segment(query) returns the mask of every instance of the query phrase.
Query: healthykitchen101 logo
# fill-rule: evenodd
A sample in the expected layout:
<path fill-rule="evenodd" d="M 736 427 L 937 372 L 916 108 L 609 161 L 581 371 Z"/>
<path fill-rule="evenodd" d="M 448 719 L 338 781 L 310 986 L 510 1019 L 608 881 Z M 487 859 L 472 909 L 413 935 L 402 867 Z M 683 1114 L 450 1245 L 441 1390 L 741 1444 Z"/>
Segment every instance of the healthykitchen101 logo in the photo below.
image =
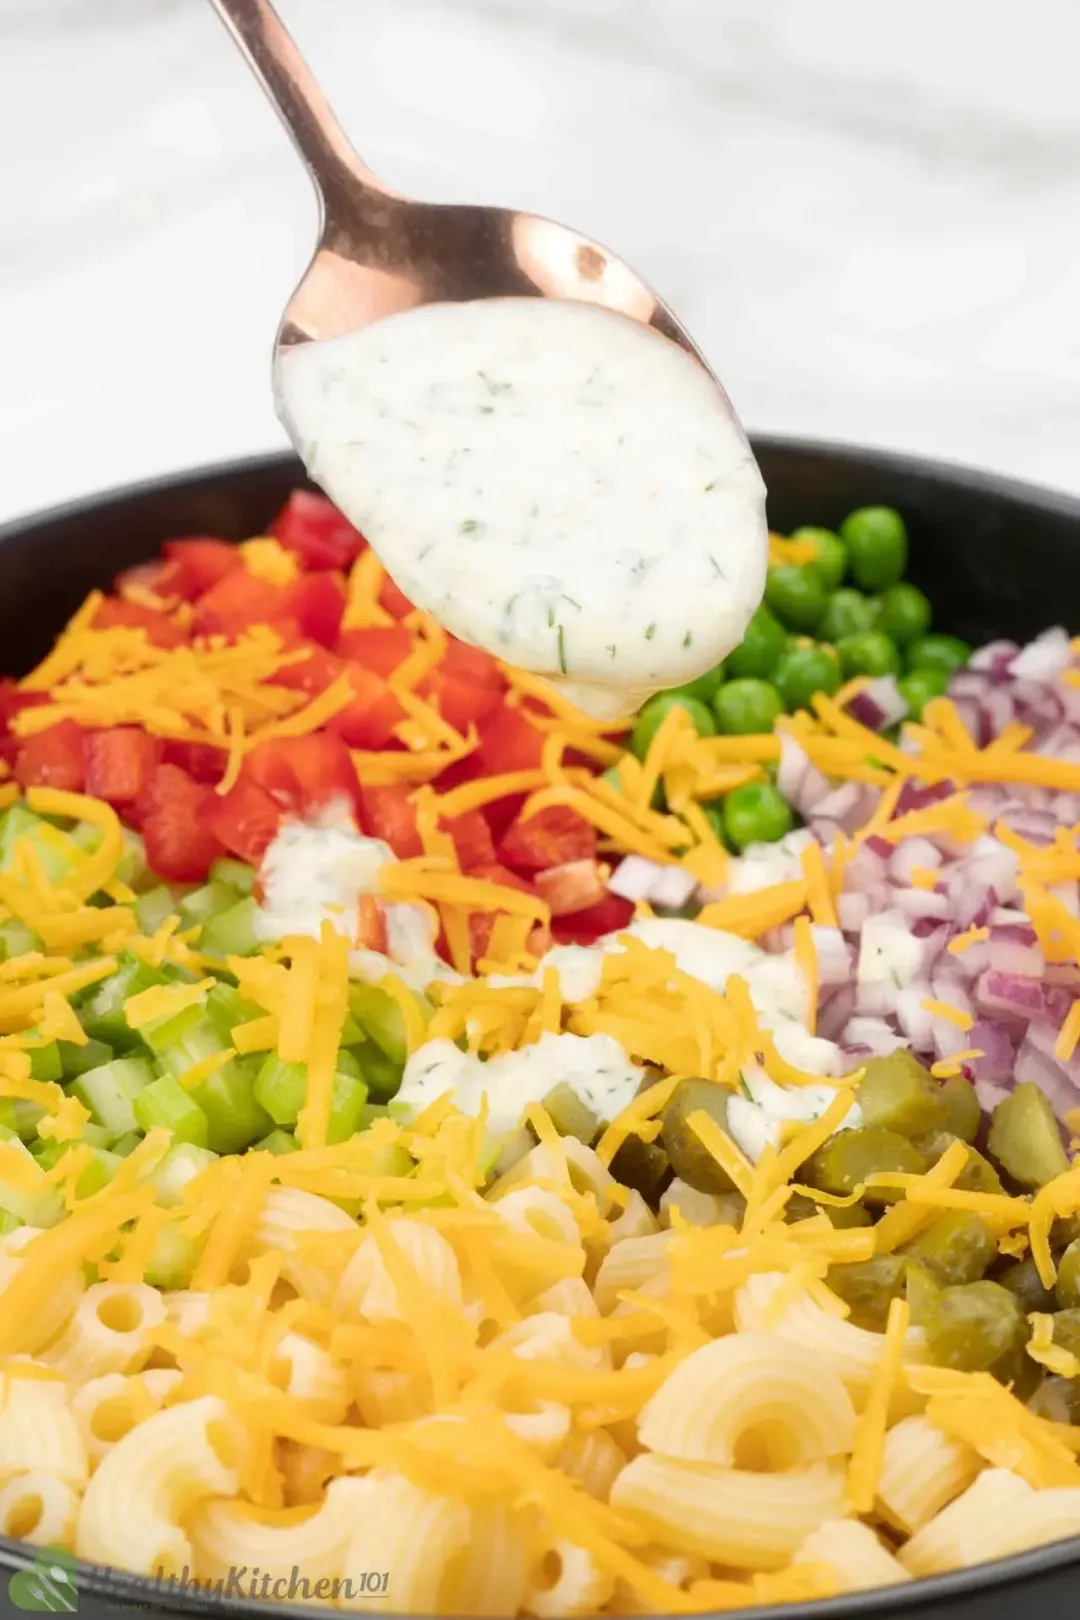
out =
<path fill-rule="evenodd" d="M 61 1548 L 43 1548 L 38 1550 L 32 1567 L 18 1571 L 9 1577 L 7 1589 L 9 1600 L 16 1610 L 31 1613 L 69 1613 L 78 1611 L 78 1595 L 75 1571 L 76 1561 L 70 1552 Z"/>

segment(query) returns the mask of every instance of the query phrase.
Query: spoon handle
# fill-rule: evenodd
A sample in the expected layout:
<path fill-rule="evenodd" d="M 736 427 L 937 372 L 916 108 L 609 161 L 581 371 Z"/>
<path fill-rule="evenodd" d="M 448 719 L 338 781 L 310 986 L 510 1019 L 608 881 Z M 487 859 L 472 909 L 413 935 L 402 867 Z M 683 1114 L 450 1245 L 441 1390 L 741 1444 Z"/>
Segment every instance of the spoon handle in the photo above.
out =
<path fill-rule="evenodd" d="M 333 214 L 335 200 L 344 190 L 355 204 L 358 187 L 386 194 L 387 190 L 357 156 L 312 74 L 269 0 L 211 0 L 287 129 L 304 160 L 327 214 Z"/>

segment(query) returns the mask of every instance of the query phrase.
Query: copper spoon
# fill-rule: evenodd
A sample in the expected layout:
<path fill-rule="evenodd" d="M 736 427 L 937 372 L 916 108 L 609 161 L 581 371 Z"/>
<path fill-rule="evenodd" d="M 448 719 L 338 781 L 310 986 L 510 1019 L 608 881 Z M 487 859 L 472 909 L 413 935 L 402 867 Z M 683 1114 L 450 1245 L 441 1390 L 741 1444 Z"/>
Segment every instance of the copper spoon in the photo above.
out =
<path fill-rule="evenodd" d="M 633 318 L 686 348 L 709 372 L 734 421 L 735 415 L 718 381 L 675 314 L 623 260 L 581 233 L 531 213 L 485 206 L 445 205 L 411 200 L 394 193 L 368 169 L 353 150 L 315 80 L 269 0 L 211 0 L 294 140 L 314 183 L 320 204 L 321 234 L 314 258 L 287 306 L 276 338 L 275 355 L 294 344 L 343 336 L 391 314 L 429 303 L 508 297 L 535 296 L 592 303 Z"/>

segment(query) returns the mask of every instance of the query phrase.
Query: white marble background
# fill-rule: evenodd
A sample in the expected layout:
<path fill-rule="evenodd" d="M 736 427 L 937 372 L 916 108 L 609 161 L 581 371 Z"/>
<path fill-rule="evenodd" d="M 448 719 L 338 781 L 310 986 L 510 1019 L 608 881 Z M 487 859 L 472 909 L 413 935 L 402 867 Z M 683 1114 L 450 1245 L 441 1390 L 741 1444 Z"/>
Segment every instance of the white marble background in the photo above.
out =
<path fill-rule="evenodd" d="M 921 450 L 1080 490 L 1080 0 L 489 0 L 281 0 L 283 12 L 368 161 L 399 188 L 443 200 L 510 201 L 580 225 L 627 255 L 680 310 L 725 380 L 748 427 Z M 268 396 L 268 347 L 282 306 L 312 244 L 315 214 L 304 173 L 205 0 L 0 0 L 0 518 L 132 478 L 282 444 Z"/>

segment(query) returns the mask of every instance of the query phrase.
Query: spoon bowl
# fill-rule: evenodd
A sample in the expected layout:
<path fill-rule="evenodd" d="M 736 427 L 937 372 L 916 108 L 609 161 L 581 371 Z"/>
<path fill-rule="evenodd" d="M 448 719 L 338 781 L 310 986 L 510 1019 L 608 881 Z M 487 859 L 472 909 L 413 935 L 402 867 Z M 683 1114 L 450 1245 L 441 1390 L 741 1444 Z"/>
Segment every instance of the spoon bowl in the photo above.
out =
<path fill-rule="evenodd" d="M 354 151 L 315 80 L 269 0 L 211 0 L 294 140 L 316 189 L 320 210 L 320 237 L 312 261 L 289 302 L 277 334 L 274 357 L 297 344 L 347 335 L 383 318 L 430 303 L 531 296 L 594 304 L 633 319 L 680 345 L 702 364 L 723 396 L 723 390 L 684 326 L 647 283 L 624 261 L 585 234 L 537 215 L 507 208 L 432 203 L 401 197 L 373 174 Z"/>

